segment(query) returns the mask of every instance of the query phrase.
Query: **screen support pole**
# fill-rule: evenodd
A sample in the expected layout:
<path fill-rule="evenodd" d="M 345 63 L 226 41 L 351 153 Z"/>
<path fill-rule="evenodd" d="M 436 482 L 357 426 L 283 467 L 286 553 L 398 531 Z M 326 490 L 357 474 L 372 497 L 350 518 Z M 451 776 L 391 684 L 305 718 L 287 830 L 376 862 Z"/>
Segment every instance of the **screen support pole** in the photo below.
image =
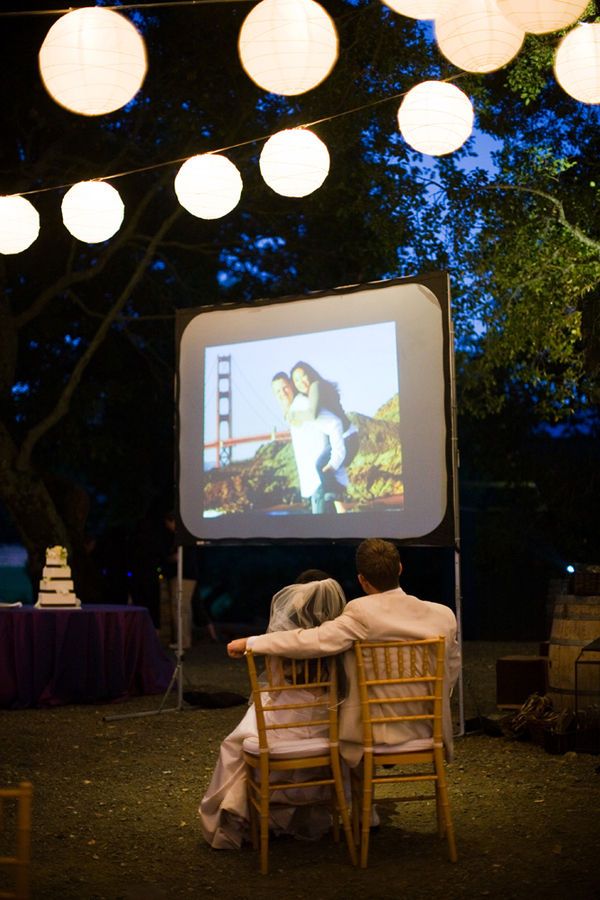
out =
<path fill-rule="evenodd" d="M 183 556 L 183 546 L 177 546 L 177 576 L 176 599 L 176 625 L 177 629 L 176 654 L 176 664 L 171 679 L 158 708 L 153 710 L 104 716 L 104 721 L 142 717 L 164 713 L 183 710 L 183 663 L 184 655 L 182 645 L 182 612 Z M 176 683 L 177 687 L 177 702 L 175 706 L 165 706 L 167 699 L 170 695 Z"/>
<path fill-rule="evenodd" d="M 465 732 L 464 693 L 462 658 L 462 602 L 461 579 L 460 546 L 460 530 L 458 476 L 460 461 L 458 445 L 457 422 L 457 398 L 454 348 L 455 334 L 450 308 L 448 312 L 449 332 L 448 350 L 449 356 L 450 419 L 451 431 L 451 456 L 454 523 L 454 570 L 455 612 L 457 623 L 457 640 L 461 656 L 461 666 L 457 682 L 458 706 L 459 719 L 457 736 L 463 736 Z"/>
<path fill-rule="evenodd" d="M 459 720 L 459 729 L 456 736 L 464 736 L 465 732 L 464 696 L 463 683 L 462 654 L 463 653 L 462 630 L 461 593 L 460 562 L 460 554 L 458 546 L 454 549 L 454 570 L 455 592 L 455 605 L 457 624 L 457 639 L 461 655 L 461 666 L 457 682 L 457 692 Z"/>

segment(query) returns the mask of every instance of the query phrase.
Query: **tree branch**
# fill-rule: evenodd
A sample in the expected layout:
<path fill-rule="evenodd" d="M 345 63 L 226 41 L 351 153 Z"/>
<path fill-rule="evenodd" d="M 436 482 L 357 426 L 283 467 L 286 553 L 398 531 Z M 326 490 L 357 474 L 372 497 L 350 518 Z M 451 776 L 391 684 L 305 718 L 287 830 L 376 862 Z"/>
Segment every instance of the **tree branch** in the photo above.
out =
<path fill-rule="evenodd" d="M 17 469 L 24 470 L 29 466 L 33 450 L 36 444 L 68 411 L 72 397 L 86 369 L 95 353 L 106 337 L 112 325 L 139 282 L 152 259 L 159 244 L 181 213 L 180 206 L 163 222 L 148 245 L 144 254 L 126 285 L 100 325 L 96 333 L 75 366 L 66 384 L 53 409 L 28 432 L 21 446 L 16 463 Z"/>
<path fill-rule="evenodd" d="M 167 313 L 163 314 L 153 314 L 133 316 L 119 315 L 114 318 L 120 322 L 125 322 L 168 321 L 174 318 L 174 313 Z M 102 313 L 91 310 L 70 287 L 65 293 L 88 317 L 104 319 L 107 313 Z"/>
<path fill-rule="evenodd" d="M 567 219 L 562 201 L 556 197 L 540 189 L 524 186 L 499 183 L 501 184 L 491 184 L 484 187 L 487 190 L 493 190 L 514 191 L 531 194 L 543 198 L 552 204 L 556 211 L 558 220 L 565 229 L 582 244 L 600 253 L 600 242 L 591 238 L 583 231 L 578 226 L 573 224 Z"/>
<path fill-rule="evenodd" d="M 19 315 L 15 316 L 15 323 L 17 328 L 21 328 L 37 316 L 52 299 L 70 287 L 97 277 L 98 273 L 103 271 L 113 257 L 133 235 L 142 216 L 157 192 L 162 186 L 162 182 L 157 182 L 152 190 L 145 192 L 144 196 L 133 213 L 128 219 L 118 239 L 111 242 L 102 254 L 95 266 L 76 271 L 71 270 L 74 257 L 75 241 L 71 250 L 67 271 L 52 285 L 40 292 L 31 305 Z"/>

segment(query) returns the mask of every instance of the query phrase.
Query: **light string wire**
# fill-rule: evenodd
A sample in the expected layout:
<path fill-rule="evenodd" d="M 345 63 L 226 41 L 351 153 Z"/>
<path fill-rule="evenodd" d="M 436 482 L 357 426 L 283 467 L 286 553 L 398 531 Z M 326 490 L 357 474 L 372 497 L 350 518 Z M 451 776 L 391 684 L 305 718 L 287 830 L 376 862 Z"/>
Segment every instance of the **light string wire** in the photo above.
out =
<path fill-rule="evenodd" d="M 339 118 L 357 113 L 404 97 L 411 89 L 407 90 L 345 110 L 298 125 L 293 126 L 290 130 L 298 130 L 307 129 Z M 108 181 L 183 163 L 193 157 L 183 157 L 131 169 L 117 173 L 85 179 L 85 180 L 99 182 Z M 204 151 L 203 155 L 214 155 L 258 143 L 265 142 L 278 133 L 281 129 L 263 136 L 248 139 L 216 149 Z M 62 190 L 72 187 L 76 182 L 72 182 L 20 192 L 6 196 L 26 196 Z M 461 72 L 439 80 L 450 83 L 465 78 L 468 73 Z"/>
<path fill-rule="evenodd" d="M 210 5 L 216 3 L 242 3 L 255 2 L 255 0 L 171 0 L 161 0 L 160 2 L 139 3 L 97 7 L 104 9 L 117 11 L 190 6 Z M 407 94 L 408 90 L 346 110 L 292 127 L 299 130 L 309 128 L 389 102 L 400 99 Z M 151 171 L 185 162 L 192 157 L 186 156 L 181 158 L 173 159 L 104 176 L 91 177 L 85 180 L 102 182 Z M 205 155 L 214 155 L 269 140 L 276 132 L 264 136 L 256 137 L 215 149 L 204 151 Z M 49 10 L 27 10 L 0 12 L 0 18 L 33 15 L 64 15 L 77 9 L 72 8 Z M 66 183 L 59 185 L 29 190 L 6 196 L 27 196 L 66 189 L 72 187 L 74 183 Z M 450 83 L 463 79 L 469 73 L 462 72 L 439 80 Z"/>
<path fill-rule="evenodd" d="M 257 0 L 170 0 L 163 0 L 163 2 L 155 2 L 109 6 L 96 4 L 83 7 L 72 7 L 61 9 L 0 11 L 0 18 L 4 17 L 58 15 L 65 15 L 78 9 L 100 8 L 118 12 L 126 10 L 142 10 L 146 9 L 219 4 L 255 3 Z"/>

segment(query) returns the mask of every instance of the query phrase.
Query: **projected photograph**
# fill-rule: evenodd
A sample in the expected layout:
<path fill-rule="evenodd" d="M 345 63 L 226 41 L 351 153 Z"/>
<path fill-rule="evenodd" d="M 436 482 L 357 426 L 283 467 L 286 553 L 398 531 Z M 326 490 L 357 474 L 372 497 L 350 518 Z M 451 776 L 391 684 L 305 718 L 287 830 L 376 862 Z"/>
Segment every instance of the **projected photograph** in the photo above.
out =
<path fill-rule="evenodd" d="M 260 512 L 272 516 L 353 514 L 382 504 L 389 509 L 402 509 L 403 491 L 396 323 L 391 321 L 204 348 L 203 516 L 207 518 Z"/>
<path fill-rule="evenodd" d="M 400 539 L 448 539 L 453 521 L 448 462 L 450 458 L 449 301 L 446 276 L 434 274 L 423 282 L 407 279 L 337 289 L 333 292 L 248 304 L 234 304 L 179 312 L 177 327 L 177 508 L 181 526 L 192 538 L 203 541 L 322 540 L 358 540 L 370 536 Z"/>

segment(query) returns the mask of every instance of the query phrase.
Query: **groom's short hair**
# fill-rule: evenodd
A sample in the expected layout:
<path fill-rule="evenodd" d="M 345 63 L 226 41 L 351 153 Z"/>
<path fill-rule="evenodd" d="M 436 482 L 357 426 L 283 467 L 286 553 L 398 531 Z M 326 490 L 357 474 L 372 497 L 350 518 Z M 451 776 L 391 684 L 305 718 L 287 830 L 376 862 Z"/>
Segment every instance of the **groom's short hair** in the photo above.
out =
<path fill-rule="evenodd" d="M 365 578 L 373 587 L 382 592 L 394 589 L 398 587 L 401 563 L 399 553 L 395 545 L 388 541 L 381 539 L 371 538 L 361 542 L 356 551 L 356 564 L 357 572 Z"/>

